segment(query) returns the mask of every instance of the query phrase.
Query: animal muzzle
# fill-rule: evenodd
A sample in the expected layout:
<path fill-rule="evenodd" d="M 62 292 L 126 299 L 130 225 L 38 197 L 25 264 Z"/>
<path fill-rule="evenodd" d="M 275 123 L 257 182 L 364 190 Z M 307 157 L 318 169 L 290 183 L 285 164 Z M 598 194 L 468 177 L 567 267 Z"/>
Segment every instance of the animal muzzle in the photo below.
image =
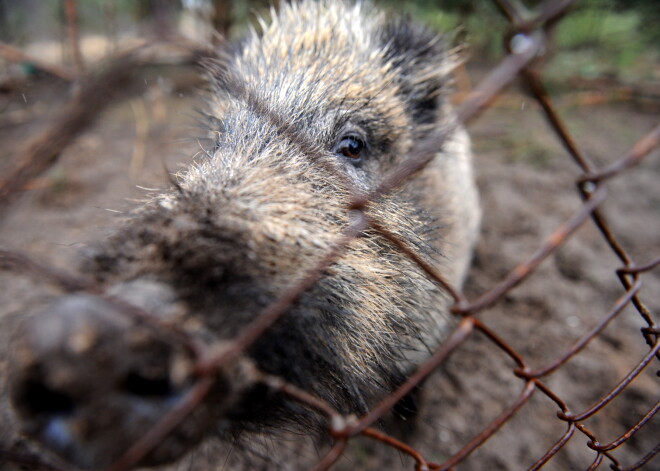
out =
<path fill-rule="evenodd" d="M 179 405 L 199 379 L 196 375 L 193 353 L 168 333 L 167 324 L 181 315 L 171 291 L 155 282 L 134 282 L 114 288 L 111 296 L 83 294 L 74 294 L 61 298 L 27 322 L 22 336 L 17 342 L 12 365 L 11 398 L 25 432 L 65 459 L 85 469 L 99 469 L 109 466 L 121 457 L 168 414 Z M 231 378 L 234 374 L 229 366 L 214 378 L 212 400 L 201 401 L 139 464 L 149 465 L 176 460 L 206 435 L 222 414 L 233 403 L 236 390 Z M 132 304 L 158 313 L 157 325 L 129 311 Z"/>

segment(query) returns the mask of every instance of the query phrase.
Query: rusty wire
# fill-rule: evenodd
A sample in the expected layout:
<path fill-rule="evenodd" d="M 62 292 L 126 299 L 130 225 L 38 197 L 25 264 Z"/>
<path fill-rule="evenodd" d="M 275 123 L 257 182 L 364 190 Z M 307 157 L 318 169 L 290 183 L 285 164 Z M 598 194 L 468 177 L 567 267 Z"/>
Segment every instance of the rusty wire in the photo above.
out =
<path fill-rule="evenodd" d="M 328 470 L 342 455 L 352 437 L 361 435 L 398 450 L 414 459 L 416 470 L 448 470 L 459 464 L 497 432 L 536 394 L 543 394 L 558 407 L 557 419 L 566 423 L 566 431 L 529 469 L 541 469 L 578 433 L 588 438 L 587 446 L 597 453 L 589 469 L 598 469 L 603 462 L 609 462 L 610 468 L 621 471 L 639 469 L 651 461 L 660 451 L 660 444 L 648 452 L 637 462 L 625 468 L 610 452 L 627 441 L 655 416 L 660 409 L 659 401 L 627 431 L 609 442 L 603 444 L 583 422 L 598 413 L 619 394 L 660 355 L 659 329 L 649 311 L 638 296 L 642 283 L 642 275 L 660 266 L 660 255 L 648 262 L 636 263 L 622 245 L 599 207 L 607 197 L 606 183 L 642 162 L 645 156 L 660 145 L 660 125 L 644 136 L 625 154 L 604 168 L 597 168 L 584 154 L 557 112 L 533 63 L 547 41 L 543 32 L 567 14 L 575 0 L 545 1 L 534 14 L 510 0 L 494 0 L 511 24 L 508 38 L 523 34 L 529 41 L 525 50 L 509 53 L 469 96 L 459 109 L 455 121 L 430 135 L 417 145 L 404 164 L 387 175 L 376 189 L 366 195 L 347 187 L 352 196 L 348 210 L 352 220 L 328 253 L 320 254 L 316 267 L 305 273 L 257 316 L 229 346 L 218 351 L 211 346 L 202 344 L 184 331 L 174 330 L 149 314 L 110 298 L 124 314 L 145 322 L 170 340 L 189 349 L 197 360 L 198 381 L 175 407 L 108 470 L 125 471 L 136 465 L 202 401 L 212 388 L 215 376 L 223 366 L 238 359 L 271 325 L 281 318 L 298 298 L 315 284 L 329 265 L 341 256 L 346 246 L 368 228 L 379 233 L 402 251 L 454 298 L 451 311 L 462 318 L 451 336 L 399 387 L 362 417 L 344 416 L 326 402 L 278 378 L 255 371 L 255 377 L 272 389 L 318 411 L 328 419 L 328 432 L 335 442 L 314 466 L 314 470 Z M 577 212 L 558 227 L 527 260 L 521 262 L 498 284 L 471 300 L 445 280 L 432 265 L 422 259 L 395 235 L 370 217 L 366 211 L 368 203 L 394 190 L 430 162 L 452 130 L 476 118 L 496 97 L 499 91 L 517 77 L 522 78 L 563 146 L 582 172 L 575 181 L 582 205 Z M 478 315 L 532 275 L 537 267 L 590 219 L 623 265 L 615 272 L 625 290 L 602 319 L 565 351 L 544 366 L 532 369 L 524 358 L 512 345 L 489 328 Z M 425 453 L 370 427 L 434 370 L 476 332 L 484 336 L 516 364 L 512 371 L 522 381 L 519 394 L 483 429 L 444 462 L 436 464 L 424 457 Z M 606 394 L 583 412 L 572 411 L 564 400 L 544 383 L 543 379 L 575 357 L 631 304 L 646 324 L 641 333 L 649 348 L 643 358 Z M 0 268 L 20 270 L 58 285 L 65 291 L 84 290 L 98 295 L 103 292 L 98 286 L 4 248 L 0 253 Z M 311 157 L 317 154 L 317 147 L 288 125 L 285 117 L 279 115 L 231 78 L 225 78 L 223 85 L 269 118 L 272 124 Z M 9 201 L 25 182 L 49 166 L 57 155 L 84 128 L 82 123 L 71 125 L 79 128 L 37 167 L 29 159 L 21 170 L 28 175 L 16 181 L 5 180 L 0 187 L 0 208 Z M 34 457 L 21 456 L 0 450 L 0 456 L 10 461 L 35 463 L 43 469 L 60 469 L 54 465 L 36 462 Z M 46 153 L 36 143 L 30 151 L 43 157 Z"/>

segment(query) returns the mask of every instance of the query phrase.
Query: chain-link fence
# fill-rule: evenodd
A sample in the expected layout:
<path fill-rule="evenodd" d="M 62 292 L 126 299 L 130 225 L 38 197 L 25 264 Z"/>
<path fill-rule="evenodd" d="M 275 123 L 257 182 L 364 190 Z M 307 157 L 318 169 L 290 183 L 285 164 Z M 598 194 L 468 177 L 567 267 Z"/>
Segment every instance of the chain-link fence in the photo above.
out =
<path fill-rule="evenodd" d="M 603 437 L 591 423 L 644 372 L 654 368 L 660 358 L 659 328 L 640 294 L 643 281 L 660 263 L 659 254 L 645 254 L 641 260 L 633 258 L 601 208 L 608 199 L 608 184 L 613 180 L 624 180 L 629 170 L 640 163 L 660 142 L 660 125 L 644 136 L 625 154 L 603 166 L 597 166 L 585 155 L 544 88 L 538 56 L 546 48 L 553 29 L 570 11 L 573 1 L 545 1 L 532 14 L 509 0 L 496 0 L 496 4 L 511 24 L 505 41 L 510 50 L 458 107 L 455 121 L 441 131 L 433 132 L 415 147 L 404 165 L 394 171 L 374 190 L 365 195 L 356 191 L 349 208 L 351 221 L 340 239 L 310 272 L 300 274 L 300 278 L 220 352 L 188 332 L 162 324 L 160 320 L 135 307 L 122 304 L 120 309 L 195 353 L 198 380 L 183 399 L 109 469 L 116 471 L 130 469 L 153 449 L 198 406 L 213 387 L 215 379 L 227 364 L 238 361 L 246 350 L 276 323 L 299 297 L 322 277 L 325 269 L 340 257 L 352 240 L 368 229 L 378 232 L 409 257 L 453 298 L 452 313 L 460 319 L 452 335 L 399 387 L 362 417 L 344 416 L 326 402 L 274 376 L 256 372 L 257 381 L 327 416 L 332 445 L 322 452 L 313 470 L 328 469 L 341 458 L 351 441 L 360 436 L 374 440 L 381 447 L 391 447 L 412 458 L 416 470 L 461 469 L 466 459 L 495 435 L 539 394 L 556 405 L 556 420 L 565 430 L 532 464 L 508 463 L 513 468 L 544 469 L 568 445 L 577 443 L 593 451 L 593 461 L 587 469 L 654 469 L 651 462 L 660 450 L 660 443 L 642 451 L 636 462 L 621 462 L 616 453 L 639 434 L 650 433 L 660 402 L 633 417 L 633 425 L 614 439 Z M 580 173 L 574 182 L 581 205 L 573 215 L 557 226 L 530 257 L 520 256 L 519 263 L 493 285 L 470 298 L 444 280 L 437 270 L 390 230 L 371 217 L 366 208 L 370 202 L 396 189 L 410 176 L 428 164 L 456 126 L 471 123 L 493 102 L 502 89 L 517 78 L 526 86 L 569 158 L 575 162 Z M 504 303 L 514 288 L 525 282 L 577 232 L 591 221 L 621 266 L 611 275 L 620 281 L 619 296 L 608 311 L 596 314 L 598 321 L 589 327 L 571 329 L 575 339 L 571 346 L 556 350 L 555 356 L 539 366 L 527 359 L 513 339 L 500 336 L 485 311 L 495 304 Z M 502 410 L 450 456 L 437 461 L 432 449 L 418 448 L 381 432 L 375 424 L 452 356 L 460 356 L 467 341 L 480 334 L 511 361 L 511 381 L 519 383 L 520 393 L 501 406 Z M 136 64 L 146 60 L 133 50 L 100 72 L 78 82 L 79 90 L 51 126 L 31 140 L 12 172 L 7 173 L 0 188 L 3 208 L 27 184 L 51 166 L 62 152 L 91 123 L 100 110 L 118 100 L 115 93 L 99 94 L 98 90 L 118 91 Z M 549 386 L 548 377 L 581 355 L 619 316 L 638 316 L 642 323 L 638 343 L 645 346 L 645 354 L 635 360 L 635 366 L 620 376 L 619 382 L 585 409 L 575 410 L 560 389 Z M 66 291 L 86 291 L 100 296 L 103 290 L 93 282 L 60 271 L 5 248 L 0 253 L 1 267 L 49 281 Z M 5 460 L 34 469 L 64 469 L 34 454 L 4 450 Z M 305 150 L 316 147 L 287 126 L 287 118 L 263 107 L 271 123 Z M 204 55 L 208 52 L 179 43 L 188 55 Z M 238 84 L 227 84 L 232 94 L 250 94 Z M 523 443 L 529 430 L 518 428 L 512 432 Z"/>

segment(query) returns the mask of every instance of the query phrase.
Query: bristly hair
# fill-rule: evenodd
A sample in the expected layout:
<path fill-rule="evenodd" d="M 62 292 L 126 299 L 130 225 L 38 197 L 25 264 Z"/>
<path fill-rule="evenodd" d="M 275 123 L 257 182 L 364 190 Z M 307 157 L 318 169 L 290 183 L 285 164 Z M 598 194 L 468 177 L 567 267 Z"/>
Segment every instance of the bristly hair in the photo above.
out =
<path fill-rule="evenodd" d="M 424 127 L 437 123 L 442 113 L 444 98 L 448 91 L 451 80 L 451 72 L 458 64 L 457 50 L 449 47 L 447 38 L 428 28 L 415 22 L 410 17 L 387 19 L 380 34 L 380 40 L 385 50 L 385 59 L 400 71 L 401 82 L 400 93 L 408 104 L 415 123 Z"/>

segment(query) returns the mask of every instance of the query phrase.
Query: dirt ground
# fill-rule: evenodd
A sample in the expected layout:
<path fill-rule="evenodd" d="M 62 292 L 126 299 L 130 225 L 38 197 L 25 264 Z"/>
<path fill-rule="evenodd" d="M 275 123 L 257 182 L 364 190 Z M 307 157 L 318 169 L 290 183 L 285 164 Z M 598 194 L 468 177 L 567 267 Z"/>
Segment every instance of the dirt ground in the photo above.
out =
<path fill-rule="evenodd" d="M 74 267 L 78 252 L 88 243 L 109 233 L 120 215 L 147 194 L 145 189 L 167 186 L 166 169 L 177 170 L 201 150 L 194 109 L 201 106 L 194 89 L 168 79 L 158 80 L 146 78 L 143 95 L 117 104 L 63 154 L 57 166 L 29 187 L 0 222 L 0 245 L 28 253 L 35 258 L 68 269 Z M 515 265 L 529 257 L 544 239 L 581 206 L 573 183 L 578 173 L 533 102 L 512 89 L 506 102 L 490 110 L 471 126 L 484 217 L 482 234 L 465 292 L 472 299 L 500 282 Z M 623 291 L 614 271 L 620 264 L 593 224 L 589 221 L 524 283 L 480 315 L 482 320 L 523 355 L 532 368 L 541 367 L 562 354 L 606 314 Z M 515 365 L 487 339 L 476 333 L 425 383 L 425 403 L 412 444 L 431 460 L 440 461 L 457 451 L 518 397 L 524 383 L 511 372 Z M 583 352 L 545 380 L 575 413 L 584 411 L 613 388 L 649 351 L 639 330 L 644 324 L 639 314 L 629 307 Z M 604 210 L 616 234 L 640 265 L 653 259 L 660 253 L 660 155 L 656 150 L 643 164 L 612 181 Z M 538 391 L 522 410 L 485 444 L 458 466 L 458 470 L 525 470 L 563 435 L 567 426 L 556 417 L 557 407 Z M 560 109 L 581 147 L 600 166 L 616 159 L 658 122 L 658 114 L 640 112 L 630 102 Z M 4 171 L 25 140 L 39 130 L 49 115 L 67 96 L 67 86 L 40 81 L 25 84 L 0 98 L 0 171 Z M 0 448 L 21 447 L 10 408 L 6 405 L 6 373 L 14 327 L 23 314 L 53 295 L 53 289 L 17 273 L 0 271 Z M 602 443 L 612 441 L 634 425 L 659 400 L 657 361 L 651 365 L 605 409 L 584 422 Z M 364 437 L 353 441 L 337 469 L 414 469 L 412 460 Z M 210 441 L 171 469 L 236 469 L 231 446 Z M 596 455 L 586 445 L 587 437 L 577 430 L 569 443 L 544 470 L 587 469 Z M 660 420 L 657 416 L 612 455 L 628 466 L 658 445 Z M 660 309 L 660 269 L 645 274 L 641 297 L 656 317 Z M 303 453 L 285 441 L 264 443 L 265 454 L 278 450 L 278 463 L 264 461 L 254 469 L 290 469 L 282 455 Z M 644 469 L 660 469 L 660 457 Z M 0 458 L 0 469 L 15 469 Z"/>

